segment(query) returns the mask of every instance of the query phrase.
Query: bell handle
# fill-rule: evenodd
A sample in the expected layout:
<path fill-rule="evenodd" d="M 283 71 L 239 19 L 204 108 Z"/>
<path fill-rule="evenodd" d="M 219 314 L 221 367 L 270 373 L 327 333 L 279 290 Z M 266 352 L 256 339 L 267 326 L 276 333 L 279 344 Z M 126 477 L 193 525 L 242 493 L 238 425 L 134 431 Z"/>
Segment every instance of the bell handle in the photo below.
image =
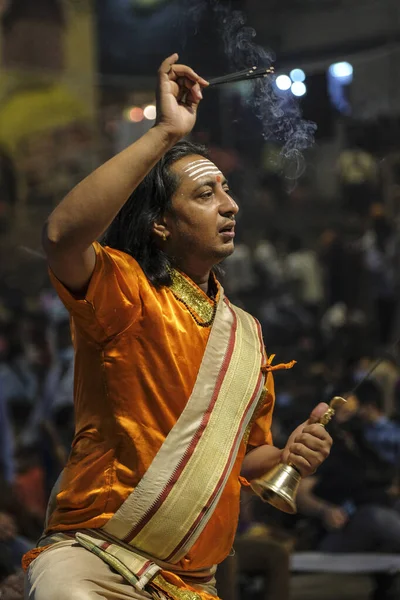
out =
<path fill-rule="evenodd" d="M 335 414 L 338 408 L 339 408 L 348 402 L 345 398 L 339 396 L 335 396 L 331 401 L 329 407 L 325 413 L 319 419 L 318 423 L 324 427 L 329 423 Z"/>
<path fill-rule="evenodd" d="M 331 420 L 335 414 L 336 410 L 348 402 L 345 398 L 339 396 L 335 396 L 331 401 L 329 407 L 325 413 L 321 416 L 317 423 L 318 424 L 325 428 L 326 426 Z M 299 472 L 297 468 L 291 463 L 288 463 L 289 466 Z"/>

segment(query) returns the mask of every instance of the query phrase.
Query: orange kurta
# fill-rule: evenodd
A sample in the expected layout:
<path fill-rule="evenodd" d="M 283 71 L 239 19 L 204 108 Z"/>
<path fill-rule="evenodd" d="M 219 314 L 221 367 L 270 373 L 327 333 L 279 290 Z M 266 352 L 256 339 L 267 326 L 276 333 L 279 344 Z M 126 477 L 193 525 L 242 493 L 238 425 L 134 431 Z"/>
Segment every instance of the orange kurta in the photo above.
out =
<path fill-rule="evenodd" d="M 157 289 L 150 284 L 137 262 L 127 254 L 96 244 L 96 265 L 85 299 L 75 299 L 58 280 L 51 277 L 58 293 L 70 312 L 75 350 L 75 406 L 76 434 L 57 498 L 57 507 L 50 520 L 48 532 L 101 527 L 109 520 L 139 482 L 183 410 L 191 394 L 208 340 L 210 328 L 199 325 L 194 303 L 190 309 L 167 287 Z M 218 505 L 207 526 L 189 553 L 178 565 L 182 570 L 195 570 L 221 562 L 228 554 L 232 546 L 238 519 L 240 486 L 239 475 L 246 447 L 243 441 L 229 480 Z M 271 442 L 270 428 L 274 398 L 272 377 L 269 373 L 267 394 L 264 407 L 252 427 L 248 443 L 252 447 Z M 192 281 L 188 279 L 195 301 L 214 303 Z"/>

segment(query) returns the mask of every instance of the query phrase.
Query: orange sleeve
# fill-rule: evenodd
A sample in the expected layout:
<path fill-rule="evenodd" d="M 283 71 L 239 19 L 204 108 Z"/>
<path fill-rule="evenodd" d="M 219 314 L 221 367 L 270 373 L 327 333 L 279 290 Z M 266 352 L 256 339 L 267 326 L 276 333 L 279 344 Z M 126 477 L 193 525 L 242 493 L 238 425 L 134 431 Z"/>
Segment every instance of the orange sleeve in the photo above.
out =
<path fill-rule="evenodd" d="M 50 279 L 60 298 L 72 317 L 74 325 L 96 342 L 101 343 L 119 334 L 135 322 L 141 311 L 141 305 L 138 280 L 138 273 L 142 271 L 136 261 L 125 253 L 101 246 L 98 242 L 93 243 L 96 254 L 96 263 L 84 298 L 77 298 L 50 272 Z"/>
<path fill-rule="evenodd" d="M 247 452 L 262 445 L 272 445 L 273 443 L 271 429 L 273 412 L 275 401 L 274 380 L 271 372 L 268 372 L 266 380 L 266 386 L 267 392 L 263 406 L 260 409 L 251 429 L 248 441 Z"/>

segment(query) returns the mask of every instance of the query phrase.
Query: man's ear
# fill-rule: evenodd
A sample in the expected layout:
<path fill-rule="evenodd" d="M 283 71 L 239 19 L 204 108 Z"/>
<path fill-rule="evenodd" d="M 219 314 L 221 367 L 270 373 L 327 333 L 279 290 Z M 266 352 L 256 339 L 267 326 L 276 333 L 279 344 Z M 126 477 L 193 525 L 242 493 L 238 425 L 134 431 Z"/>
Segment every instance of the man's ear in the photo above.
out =
<path fill-rule="evenodd" d="M 154 222 L 153 225 L 153 232 L 157 237 L 157 239 L 161 239 L 164 242 L 166 242 L 170 234 L 169 230 L 164 222 Z"/>

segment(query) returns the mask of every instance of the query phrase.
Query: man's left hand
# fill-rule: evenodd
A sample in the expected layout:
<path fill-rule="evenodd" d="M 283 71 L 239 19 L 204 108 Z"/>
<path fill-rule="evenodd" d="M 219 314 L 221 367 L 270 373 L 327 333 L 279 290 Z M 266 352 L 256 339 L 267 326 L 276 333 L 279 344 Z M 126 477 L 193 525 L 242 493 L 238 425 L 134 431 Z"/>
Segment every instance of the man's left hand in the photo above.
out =
<path fill-rule="evenodd" d="M 308 420 L 295 429 L 289 438 L 282 455 L 283 462 L 292 464 L 300 473 L 303 478 L 314 473 L 319 466 L 324 462 L 329 455 L 332 444 L 332 439 L 324 427 L 317 423 L 329 407 L 324 403 L 320 403 L 312 412 Z"/>

